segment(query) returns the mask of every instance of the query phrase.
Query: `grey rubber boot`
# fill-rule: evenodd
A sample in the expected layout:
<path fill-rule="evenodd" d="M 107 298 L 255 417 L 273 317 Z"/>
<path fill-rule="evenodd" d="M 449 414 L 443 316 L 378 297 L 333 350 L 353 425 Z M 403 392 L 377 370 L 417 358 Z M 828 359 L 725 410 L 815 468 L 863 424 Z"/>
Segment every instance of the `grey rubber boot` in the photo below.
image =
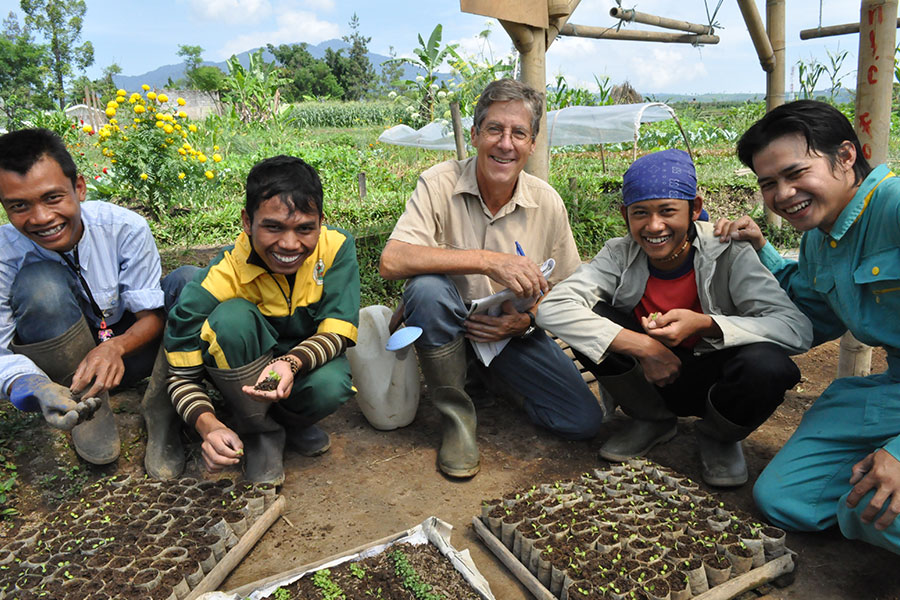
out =
<path fill-rule="evenodd" d="M 185 464 L 185 458 L 181 435 L 182 420 L 177 414 L 168 394 L 166 381 L 169 367 L 162 343 L 159 349 L 148 384 L 141 403 L 142 411 L 148 435 L 144 461 L 146 473 L 153 479 L 162 480 L 176 479 L 181 475 Z"/>
<path fill-rule="evenodd" d="M 480 469 L 480 460 L 476 436 L 477 420 L 476 411 L 472 400 L 464 390 L 467 368 L 465 338 L 461 337 L 436 348 L 421 349 L 417 347 L 419 362 L 431 394 L 433 404 L 441 414 L 443 423 L 442 441 L 438 456 L 438 466 L 443 473 L 453 478 L 466 478 L 474 476 Z"/>
<path fill-rule="evenodd" d="M 702 479 L 711 486 L 726 487 L 735 487 L 743 485 L 748 479 L 748 471 L 742 448 L 741 441 L 754 431 L 755 427 L 740 426 L 728 420 L 717 411 L 707 395 L 705 417 L 696 423 L 696 432 L 702 467 Z"/>
<path fill-rule="evenodd" d="M 663 399 L 652 384 L 647 381 L 639 363 L 635 360 L 631 369 L 620 375 L 599 377 L 598 381 L 604 390 L 623 410 L 632 420 L 628 422 L 623 430 L 611 436 L 600 448 L 599 455 L 608 461 L 624 461 L 632 457 L 644 455 L 657 444 L 667 442 L 677 434 L 677 416 L 668 410 Z"/>
<path fill-rule="evenodd" d="M 280 485 L 284 482 L 283 455 L 285 440 L 285 429 L 269 415 L 270 402 L 258 402 L 248 397 L 241 389 L 244 385 L 254 385 L 260 373 L 271 358 L 271 354 L 267 354 L 246 365 L 235 369 L 220 369 L 206 366 L 208 373 L 230 409 L 232 416 L 227 424 L 239 435 L 244 445 L 244 477 L 248 482 Z"/>
<path fill-rule="evenodd" d="M 24 345 L 11 344 L 10 348 L 16 353 L 28 357 L 55 382 L 68 387 L 80 362 L 96 345 L 95 339 L 83 315 L 76 323 L 60 336 L 40 342 Z M 105 392 L 100 395 L 101 405 L 91 418 L 84 422 L 75 426 L 71 431 L 73 443 L 77 454 L 90 463 L 100 465 L 112 463 L 119 457 L 121 445 L 115 419 L 109 404 L 109 395 Z"/>

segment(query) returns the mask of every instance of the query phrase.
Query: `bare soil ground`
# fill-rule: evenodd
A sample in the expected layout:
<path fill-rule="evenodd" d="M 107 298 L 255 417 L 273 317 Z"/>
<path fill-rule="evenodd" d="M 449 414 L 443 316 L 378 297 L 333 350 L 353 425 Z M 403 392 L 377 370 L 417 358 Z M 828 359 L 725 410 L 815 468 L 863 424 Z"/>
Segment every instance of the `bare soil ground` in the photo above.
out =
<path fill-rule="evenodd" d="M 458 549 L 467 548 L 498 599 L 524 599 L 532 597 L 479 541 L 471 527 L 472 517 L 480 512 L 480 502 L 532 484 L 570 478 L 603 464 L 596 454 L 601 441 L 625 422 L 622 416 L 608 423 L 595 441 L 565 442 L 531 425 L 523 414 L 503 401 L 479 408 L 479 442 L 482 453 L 482 472 L 468 482 L 449 481 L 434 466 L 441 424 L 425 393 L 415 422 L 405 428 L 389 432 L 374 431 L 352 401 L 321 423 L 332 435 L 332 450 L 322 457 L 306 458 L 288 451 L 286 455 L 286 482 L 281 492 L 287 499 L 286 519 L 279 519 L 221 587 L 231 589 L 346 550 L 416 525 L 432 514 L 454 525 L 453 543 Z M 123 454 L 117 464 L 100 469 L 78 461 L 65 438 L 42 424 L 40 417 L 21 420 L 5 455 L 18 466 L 18 482 L 12 493 L 21 516 L 12 519 L 12 528 L 26 521 L 39 521 L 46 510 L 67 496 L 77 497 L 82 484 L 116 472 L 141 473 L 145 436 L 139 411 L 140 389 L 128 389 L 112 397 L 123 440 Z M 816 534 L 788 534 L 788 546 L 800 555 L 795 583 L 783 589 L 765 588 L 766 598 L 816 600 L 845 599 L 900 599 L 900 581 L 895 575 L 898 556 L 862 543 L 844 540 L 836 529 Z M 804 377 L 772 418 L 744 442 L 752 481 L 791 434 L 803 413 L 828 384 L 836 370 L 838 347 L 835 341 L 796 358 Z M 692 419 L 682 419 L 678 438 L 653 450 L 649 458 L 700 480 Z M 749 484 L 735 491 L 717 492 L 727 504 L 755 513 Z M 187 475 L 203 477 L 196 440 L 190 442 Z M 885 370 L 884 353 L 876 349 L 872 368 L 875 372 Z"/>

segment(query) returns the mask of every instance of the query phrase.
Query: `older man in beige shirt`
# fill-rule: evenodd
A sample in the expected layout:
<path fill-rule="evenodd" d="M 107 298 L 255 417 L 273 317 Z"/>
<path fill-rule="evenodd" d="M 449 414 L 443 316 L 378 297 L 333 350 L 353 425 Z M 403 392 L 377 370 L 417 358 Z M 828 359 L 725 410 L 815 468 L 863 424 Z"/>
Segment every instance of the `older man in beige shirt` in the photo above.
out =
<path fill-rule="evenodd" d="M 576 269 L 580 261 L 561 198 L 549 184 L 522 171 L 533 150 L 543 107 L 543 96 L 522 83 L 507 79 L 489 83 L 477 103 L 471 137 L 478 156 L 461 161 L 448 160 L 423 173 L 383 252 L 380 269 L 386 279 L 410 279 L 404 292 L 406 324 L 422 327 L 423 334 L 416 343 L 419 359 L 434 404 L 444 417 L 443 437 L 437 466 L 450 477 L 472 477 L 480 468 L 474 404 L 464 390 L 467 367 L 465 338 L 473 342 L 509 342 L 489 364 L 491 375 L 517 398 L 532 421 L 572 440 L 593 437 L 605 416 L 605 411 L 584 383 L 576 368 L 553 341 L 534 325 L 534 308 L 520 312 L 508 301 L 499 316 L 467 313 L 471 301 L 507 288 L 520 298 L 538 298 Z M 547 282 L 538 266 L 550 257 L 557 263 Z"/>

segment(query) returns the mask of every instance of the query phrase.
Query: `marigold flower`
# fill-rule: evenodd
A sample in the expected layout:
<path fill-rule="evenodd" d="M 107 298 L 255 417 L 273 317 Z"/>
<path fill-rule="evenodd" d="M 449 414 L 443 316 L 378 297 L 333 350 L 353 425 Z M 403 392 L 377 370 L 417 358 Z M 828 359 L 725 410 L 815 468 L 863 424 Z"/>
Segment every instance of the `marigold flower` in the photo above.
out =
<path fill-rule="evenodd" d="M 157 98 L 157 94 L 154 92 L 148 92 L 146 95 L 147 99 L 152 100 L 156 99 Z"/>
<path fill-rule="evenodd" d="M 117 108 L 120 106 L 119 105 L 115 100 L 111 100 L 106 104 L 107 108 L 111 107 L 113 108 Z"/>
<path fill-rule="evenodd" d="M 168 101 L 168 96 L 165 94 L 159 94 L 157 98 L 157 99 L 160 103 L 164 103 Z"/>
<path fill-rule="evenodd" d="M 155 125 L 157 128 L 163 128 L 165 124 L 164 123 L 163 121 L 157 121 L 156 120 Z"/>
<path fill-rule="evenodd" d="M 141 86 L 142 90 L 146 91 L 150 90 L 150 86 L 146 84 L 144 84 Z"/>
<path fill-rule="evenodd" d="M 214 145 L 213 148 L 214 151 L 216 151 L 220 150 L 220 147 L 218 145 Z"/>
<path fill-rule="evenodd" d="M 188 116 L 186 112 L 182 110 L 177 112 L 177 116 L 180 118 L 185 118 Z"/>
<path fill-rule="evenodd" d="M 126 101 L 124 96 L 118 96 L 114 99 L 117 103 L 122 104 Z"/>
<path fill-rule="evenodd" d="M 206 155 L 201 152 L 197 156 L 198 161 L 202 163 L 207 161 L 207 159 Z"/>
<path fill-rule="evenodd" d="M 117 163 L 117 160 L 113 158 L 109 161 L 113 164 Z"/>
<path fill-rule="evenodd" d="M 145 107 L 141 105 L 138 105 L 134 107 L 134 112 L 137 114 L 141 114 L 145 112 Z"/>
<path fill-rule="evenodd" d="M 186 102 L 183 97 L 179 97 L 176 99 L 176 103 L 180 106 L 184 106 L 186 103 Z"/>
<path fill-rule="evenodd" d="M 145 173 L 141 173 L 140 175 L 140 179 L 145 181 L 148 179 L 148 175 Z"/>
<path fill-rule="evenodd" d="M 184 179 L 186 175 L 184 172 L 179 172 L 178 175 L 178 179 Z"/>
<path fill-rule="evenodd" d="M 174 129 L 171 125 L 167 124 L 163 124 L 163 131 L 164 129 L 165 133 L 170 134 L 174 131 Z"/>
<path fill-rule="evenodd" d="M 216 176 L 215 175 L 212 171 L 208 170 L 203 174 L 205 175 L 207 179 L 212 179 Z"/>
<path fill-rule="evenodd" d="M 182 148 L 178 148 L 177 152 L 181 155 L 184 156 L 188 153 L 187 152 L 182 146 Z"/>
<path fill-rule="evenodd" d="M 188 127 L 189 131 L 193 132 L 197 132 L 197 128 L 196 125 L 192 124 L 191 123 Z"/>
<path fill-rule="evenodd" d="M 89 125 L 84 125 L 82 128 L 82 130 L 86 133 L 92 133 L 93 131 L 92 127 Z"/>
<path fill-rule="evenodd" d="M 135 92 L 130 95 L 128 102 L 133 104 L 138 101 L 141 97 L 141 95 Z"/>
<path fill-rule="evenodd" d="M 117 89 L 116 94 L 120 96 L 124 96 L 127 92 L 123 89 L 119 88 L 121 89 Z"/>
<path fill-rule="evenodd" d="M 216 153 L 212 157 L 215 163 L 221 162 L 222 158 L 220 154 Z"/>
<path fill-rule="evenodd" d="M 109 107 L 105 110 L 106 117 L 114 117 L 116 113 L 116 112 L 115 108 Z"/>

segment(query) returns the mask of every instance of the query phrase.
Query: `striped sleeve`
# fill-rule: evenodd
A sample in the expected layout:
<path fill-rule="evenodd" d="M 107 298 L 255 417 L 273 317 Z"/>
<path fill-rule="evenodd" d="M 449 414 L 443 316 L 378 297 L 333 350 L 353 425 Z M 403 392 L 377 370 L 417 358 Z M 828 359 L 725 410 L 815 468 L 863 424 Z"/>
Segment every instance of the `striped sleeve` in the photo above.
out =
<path fill-rule="evenodd" d="M 321 366 L 340 355 L 347 349 L 348 340 L 344 336 L 334 333 L 327 332 L 325 333 L 318 333 L 308 338 L 289 351 L 289 354 L 299 359 L 301 363 L 300 373 L 307 373 Z"/>
<path fill-rule="evenodd" d="M 176 411 L 185 423 L 193 427 L 201 414 L 208 412 L 215 413 L 213 406 L 202 382 L 204 371 L 203 364 L 195 367 L 170 367 L 169 376 L 167 380 L 167 390 Z"/>

